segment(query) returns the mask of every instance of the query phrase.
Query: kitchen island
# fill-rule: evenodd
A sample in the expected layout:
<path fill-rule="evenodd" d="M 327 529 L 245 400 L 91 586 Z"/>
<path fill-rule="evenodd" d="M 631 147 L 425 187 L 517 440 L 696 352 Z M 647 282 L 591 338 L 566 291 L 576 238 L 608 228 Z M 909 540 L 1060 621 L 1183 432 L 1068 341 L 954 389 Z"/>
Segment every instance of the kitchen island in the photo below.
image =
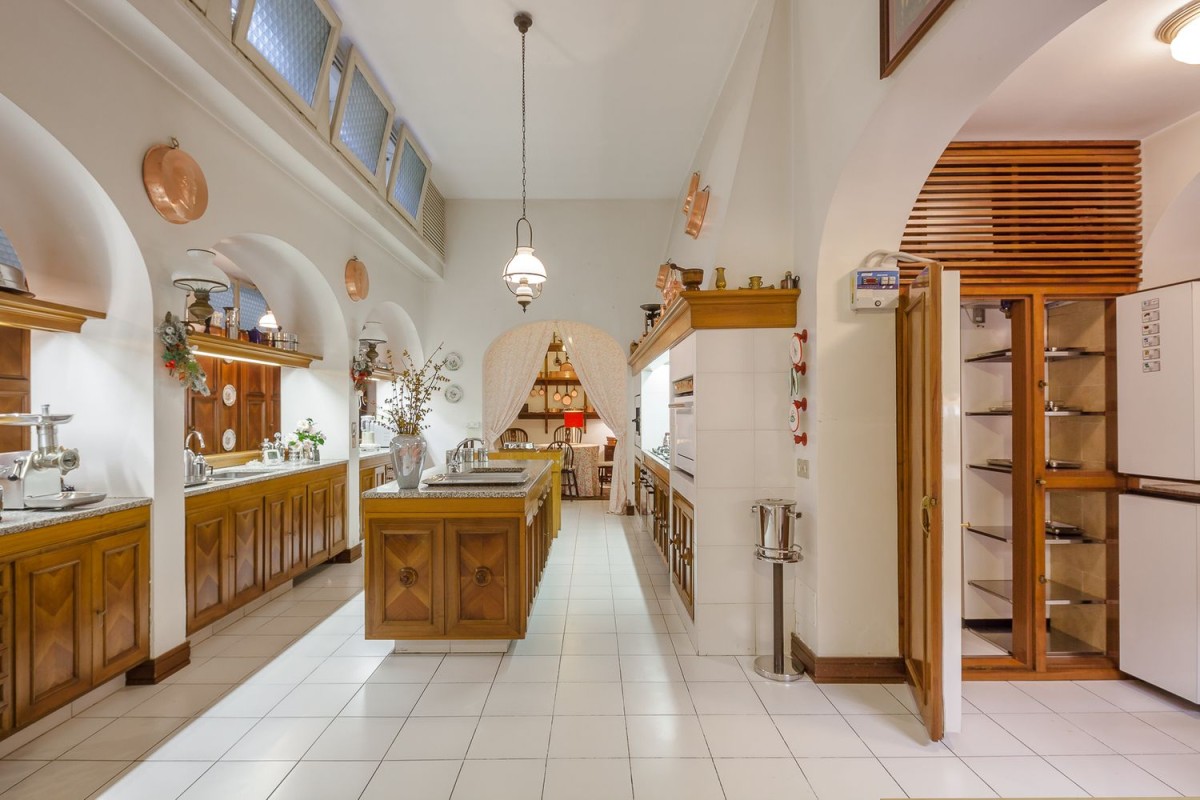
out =
<path fill-rule="evenodd" d="M 366 638 L 405 640 L 505 640 L 525 638 L 527 619 L 552 540 L 551 505 L 552 461 L 526 461 L 528 475 L 522 484 L 426 488 L 424 481 L 439 474 L 439 470 L 426 470 L 421 489 L 399 489 L 394 481 L 364 493 L 362 505 L 365 540 Z"/>

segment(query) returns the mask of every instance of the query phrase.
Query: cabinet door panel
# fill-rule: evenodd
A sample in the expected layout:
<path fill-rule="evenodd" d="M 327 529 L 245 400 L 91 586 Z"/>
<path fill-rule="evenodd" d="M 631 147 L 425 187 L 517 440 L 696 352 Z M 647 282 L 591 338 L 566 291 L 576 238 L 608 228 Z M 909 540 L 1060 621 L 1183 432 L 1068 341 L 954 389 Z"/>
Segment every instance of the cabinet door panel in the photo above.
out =
<path fill-rule="evenodd" d="M 330 556 L 335 555 L 345 549 L 347 541 L 346 528 L 346 494 L 347 480 L 345 474 L 341 474 L 330 479 L 329 512 L 329 522 Z"/>
<path fill-rule="evenodd" d="M 40 717 L 86 692 L 92 686 L 92 635 L 89 545 L 83 544 L 17 560 L 15 567 L 15 616 L 16 624 L 15 651 L 19 660 L 16 667 L 16 724 L 22 725 Z"/>
<path fill-rule="evenodd" d="M 265 365 L 239 362 L 238 371 L 240 419 L 241 449 L 255 449 L 264 438 L 268 438 L 274 433 L 269 428 L 269 368 Z"/>
<path fill-rule="evenodd" d="M 228 583 L 230 593 L 229 600 L 232 607 L 238 607 L 254 599 L 262 593 L 263 579 L 262 557 L 263 549 L 263 504 L 261 498 L 255 497 L 234 504 L 231 508 L 231 522 L 229 551 L 230 571 Z"/>
<path fill-rule="evenodd" d="M 263 505 L 264 509 L 263 531 L 264 563 L 265 575 L 264 588 L 269 590 L 289 579 L 292 561 L 291 544 L 289 536 L 289 507 L 287 491 L 280 491 L 264 497 Z"/>
<path fill-rule="evenodd" d="M 290 573 L 292 577 L 304 572 L 307 568 L 308 538 L 308 509 L 307 486 L 302 484 L 287 489 L 288 515 L 288 532 L 287 539 L 290 552 Z"/>
<path fill-rule="evenodd" d="M 448 551 L 446 576 L 448 609 L 447 633 L 451 635 L 469 635 L 495 637 L 520 637 L 519 561 L 518 546 L 519 525 L 516 520 L 447 520 L 445 524 Z"/>
<path fill-rule="evenodd" d="M 330 501 L 330 486 L 329 479 L 308 483 L 308 541 L 307 566 L 310 568 L 326 561 L 330 554 L 330 523 L 329 519 Z"/>
<path fill-rule="evenodd" d="M 227 567 L 228 517 L 224 504 L 188 513 L 185 518 L 186 593 L 188 620 L 187 631 L 191 633 L 220 618 L 228 609 L 226 601 L 229 595 L 226 585 L 228 573 Z"/>
<path fill-rule="evenodd" d="M 370 523 L 367 568 L 372 582 L 384 588 L 367 607 L 367 635 L 376 638 L 416 638 L 442 635 L 445 629 L 443 527 L 440 520 L 377 520 Z"/>
<path fill-rule="evenodd" d="M 135 665 L 149 655 L 149 535 L 147 527 L 138 528 L 103 538 L 93 544 L 92 558 L 95 570 L 93 580 L 95 617 L 97 621 L 94 638 L 94 683 L 99 684 Z"/>

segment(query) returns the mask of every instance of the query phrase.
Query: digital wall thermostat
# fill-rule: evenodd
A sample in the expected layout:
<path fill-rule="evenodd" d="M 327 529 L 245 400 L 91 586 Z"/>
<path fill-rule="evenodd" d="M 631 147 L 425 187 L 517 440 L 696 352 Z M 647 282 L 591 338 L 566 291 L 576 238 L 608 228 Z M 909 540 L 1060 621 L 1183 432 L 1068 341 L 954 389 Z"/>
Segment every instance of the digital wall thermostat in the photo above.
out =
<path fill-rule="evenodd" d="M 852 288 L 851 305 L 854 310 L 892 310 L 898 306 L 900 275 L 899 270 L 859 270 L 855 272 Z"/>

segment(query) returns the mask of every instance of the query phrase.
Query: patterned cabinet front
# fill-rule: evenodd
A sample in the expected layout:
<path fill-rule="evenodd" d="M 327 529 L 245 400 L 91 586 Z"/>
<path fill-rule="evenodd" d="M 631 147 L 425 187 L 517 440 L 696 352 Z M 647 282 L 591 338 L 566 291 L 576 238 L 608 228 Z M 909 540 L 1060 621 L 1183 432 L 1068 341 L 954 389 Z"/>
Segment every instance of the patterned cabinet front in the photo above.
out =
<path fill-rule="evenodd" d="M 229 601 L 231 607 L 239 607 L 263 594 L 264 571 L 263 566 L 263 517 L 264 503 L 261 497 L 252 497 L 231 504 L 230 542 L 228 548 L 230 572 L 227 583 L 230 592 Z"/>
<path fill-rule="evenodd" d="M 265 496 L 263 500 L 263 545 L 264 549 L 263 562 L 265 573 L 264 588 L 269 591 L 289 579 L 292 565 L 288 495 L 286 491 L 279 491 Z"/>
<path fill-rule="evenodd" d="M 330 482 L 327 478 L 309 483 L 307 499 L 308 521 L 307 540 L 308 546 L 306 563 L 309 568 L 325 562 L 331 554 L 331 535 L 330 512 L 331 507 Z"/>
<path fill-rule="evenodd" d="M 287 492 L 288 515 L 287 540 L 290 551 L 291 576 L 299 575 L 307 570 L 309 520 L 308 519 L 308 487 L 303 484 L 290 487 Z"/>
<path fill-rule="evenodd" d="M 447 597 L 447 635 L 464 638 L 517 638 L 521 636 L 520 619 L 523 613 L 520 604 L 519 521 L 511 519 L 452 519 L 446 521 L 447 556 L 446 575 Z"/>
<path fill-rule="evenodd" d="M 671 506 L 671 547 L 669 564 L 673 582 L 679 593 L 690 616 L 694 616 L 694 506 L 678 492 L 673 492 Z"/>
<path fill-rule="evenodd" d="M 386 590 L 368 596 L 366 631 L 368 637 L 407 639 L 441 637 L 446 629 L 444 585 L 443 524 L 441 520 L 415 519 L 371 520 L 368 533 L 367 560 L 368 582 Z"/>
<path fill-rule="evenodd" d="M 193 510 L 185 515 L 185 536 L 187 631 L 193 633 L 225 615 L 228 611 L 228 537 L 229 516 L 226 505 L 221 504 Z"/>
<path fill-rule="evenodd" d="M 18 559 L 15 563 L 15 648 L 19 661 L 16 667 L 16 725 L 23 725 L 59 708 L 92 688 L 93 653 L 91 607 L 91 544 L 84 543 Z"/>
<path fill-rule="evenodd" d="M 347 542 L 346 524 L 347 510 L 346 504 L 347 490 L 347 479 L 345 473 L 340 473 L 330 479 L 329 484 L 330 489 L 329 500 L 329 525 L 330 555 L 336 555 L 346 548 Z"/>
<path fill-rule="evenodd" d="M 149 529 L 145 525 L 105 537 L 92 544 L 94 618 L 96 622 L 93 644 L 94 652 L 93 684 L 98 685 L 120 674 L 146 658 L 149 653 Z"/>

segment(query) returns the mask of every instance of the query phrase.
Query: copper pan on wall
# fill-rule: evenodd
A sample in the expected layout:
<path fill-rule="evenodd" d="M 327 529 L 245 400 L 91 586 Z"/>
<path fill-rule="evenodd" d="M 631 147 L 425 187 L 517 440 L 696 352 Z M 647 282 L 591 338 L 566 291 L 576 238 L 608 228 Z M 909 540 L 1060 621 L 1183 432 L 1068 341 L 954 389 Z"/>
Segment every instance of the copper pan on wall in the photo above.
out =
<path fill-rule="evenodd" d="M 146 152 L 143 162 L 143 181 L 149 200 L 159 214 L 166 220 L 174 224 L 185 224 L 200 218 L 205 213 L 208 203 L 208 191 L 206 179 L 198 163 L 187 153 L 180 148 L 178 140 L 172 137 L 169 144 L 155 145 Z"/>

